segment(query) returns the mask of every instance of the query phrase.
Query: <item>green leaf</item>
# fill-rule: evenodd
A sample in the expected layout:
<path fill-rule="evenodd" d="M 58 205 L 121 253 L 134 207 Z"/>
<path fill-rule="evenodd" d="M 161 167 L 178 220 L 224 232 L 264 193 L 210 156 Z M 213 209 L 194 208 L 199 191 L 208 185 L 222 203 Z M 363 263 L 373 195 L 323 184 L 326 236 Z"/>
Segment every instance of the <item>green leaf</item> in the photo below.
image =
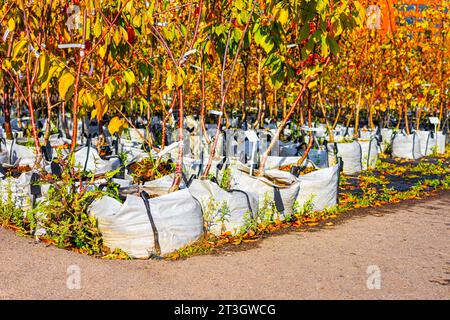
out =
<path fill-rule="evenodd" d="M 310 27 L 309 23 L 305 23 L 303 27 L 301 29 L 299 35 L 299 40 L 302 41 L 306 40 L 308 38 L 310 31 Z"/>
<path fill-rule="evenodd" d="M 331 53 L 335 56 L 337 56 L 339 52 L 339 46 L 335 39 L 333 37 L 327 36 L 327 42 L 329 46 Z"/>

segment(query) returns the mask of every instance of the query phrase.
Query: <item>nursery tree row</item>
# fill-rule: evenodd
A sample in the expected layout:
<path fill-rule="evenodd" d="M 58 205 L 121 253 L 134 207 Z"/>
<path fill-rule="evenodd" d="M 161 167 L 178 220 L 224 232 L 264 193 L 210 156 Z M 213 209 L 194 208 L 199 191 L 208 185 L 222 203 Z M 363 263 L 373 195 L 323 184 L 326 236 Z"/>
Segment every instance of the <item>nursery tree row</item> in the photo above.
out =
<path fill-rule="evenodd" d="M 198 115 L 204 133 L 209 110 L 216 109 L 219 116 L 214 119 L 219 127 L 230 127 L 232 117 L 249 122 L 253 128 L 262 128 L 268 119 L 276 123 L 275 137 L 260 162 L 261 173 L 271 149 L 289 121 L 311 125 L 313 120 L 327 123 L 330 128 L 341 122 L 358 128 L 361 118 L 367 119 L 369 128 L 374 128 L 376 123 L 388 126 L 395 120 L 395 126 L 410 129 L 409 118 L 413 114 L 418 128 L 424 116 L 437 115 L 444 122 L 448 101 L 449 63 L 448 2 L 423 14 L 425 18 L 412 29 L 407 26 L 398 26 L 385 36 L 366 27 L 365 20 L 367 3 L 358 1 L 308 0 L 198 0 L 176 1 L 100 0 L 16 0 L 0 2 L 1 35 L 0 46 L 2 109 L 6 139 L 12 139 L 11 119 L 28 115 L 30 126 L 26 129 L 36 148 L 38 167 L 42 157 L 40 136 L 47 142 L 58 117 L 72 119 L 72 132 L 66 127 L 61 128 L 72 141 L 69 147 L 71 154 L 77 149 L 78 122 L 86 118 L 97 119 L 101 138 L 105 124 L 110 134 L 120 133 L 125 129 L 135 127 L 137 118 L 149 120 L 159 115 L 164 129 L 168 123 L 179 129 L 178 139 L 183 140 L 185 115 Z M 174 188 L 181 182 L 183 148 L 180 143 Z M 219 138 L 218 129 L 215 136 L 207 139 L 212 146 L 210 160 L 204 172 L 207 176 Z M 149 139 L 150 147 L 158 151 L 166 145 L 164 133 L 161 139 Z M 36 121 L 40 118 L 46 118 L 45 127 L 39 128 Z M 172 114 L 176 115 L 176 123 L 171 123 Z"/>

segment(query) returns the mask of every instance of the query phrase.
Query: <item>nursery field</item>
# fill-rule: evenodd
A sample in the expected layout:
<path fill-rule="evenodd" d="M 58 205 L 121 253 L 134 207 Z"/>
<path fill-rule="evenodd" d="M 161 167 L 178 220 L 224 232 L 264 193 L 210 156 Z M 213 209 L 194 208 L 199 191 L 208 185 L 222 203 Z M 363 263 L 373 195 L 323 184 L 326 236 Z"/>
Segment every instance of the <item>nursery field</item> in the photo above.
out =
<path fill-rule="evenodd" d="M 201 0 L 183 1 L 90 0 L 8 1 L 0 1 L 0 226 L 35 242 L 75 252 L 94 261 L 119 260 L 190 260 L 254 248 L 272 236 L 331 227 L 357 212 L 438 195 L 446 201 L 450 187 L 450 64 L 449 1 L 425 7 L 414 26 L 400 23 L 405 15 L 400 6 L 390 7 L 390 28 L 381 32 L 377 25 L 373 1 L 333 0 Z"/>

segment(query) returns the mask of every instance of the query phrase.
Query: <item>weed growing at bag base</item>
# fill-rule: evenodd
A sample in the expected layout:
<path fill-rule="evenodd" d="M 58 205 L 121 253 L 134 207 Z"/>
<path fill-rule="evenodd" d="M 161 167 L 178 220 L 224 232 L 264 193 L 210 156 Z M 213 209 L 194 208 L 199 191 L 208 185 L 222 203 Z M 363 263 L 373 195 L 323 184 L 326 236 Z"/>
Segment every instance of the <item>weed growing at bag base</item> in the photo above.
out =
<path fill-rule="evenodd" d="M 249 231 L 235 235 L 226 232 L 219 237 L 212 236 L 200 240 L 195 243 L 166 256 L 166 259 L 173 260 L 185 258 L 194 255 L 224 252 L 228 250 L 239 250 L 239 245 L 258 241 L 277 231 L 303 231 L 313 227 L 333 225 L 333 220 L 343 213 L 359 208 L 379 207 L 387 204 L 396 203 L 409 199 L 420 199 L 430 195 L 438 190 L 450 190 L 450 148 L 445 155 L 438 157 L 430 157 L 414 161 L 384 158 L 378 161 L 377 166 L 374 170 L 366 171 L 359 175 L 342 175 L 340 181 L 339 206 L 322 211 L 312 212 L 308 203 L 304 207 L 294 206 L 295 212 L 289 220 L 285 221 L 276 220 L 272 221 L 264 221 Z M 263 207 L 263 216 L 269 217 L 274 209 L 271 205 Z"/>
<path fill-rule="evenodd" d="M 8 190 L 6 200 L 5 200 L 0 197 L 0 225 L 5 228 L 13 230 L 19 234 L 26 236 L 31 234 L 29 230 L 34 230 L 36 224 L 34 218 L 32 214 L 26 213 L 20 208 L 18 208 L 13 200 L 12 194 L 11 190 Z"/>
<path fill-rule="evenodd" d="M 52 182 L 49 187 L 47 196 L 39 199 L 33 209 L 25 211 L 13 201 L 12 193 L 8 192 L 7 201 L 0 200 L 0 225 L 13 230 L 22 235 L 29 236 L 37 234 L 35 237 L 45 243 L 54 245 L 58 247 L 90 255 L 102 255 L 110 251 L 102 245 L 102 237 L 97 225 L 96 219 L 88 216 L 87 209 L 92 200 L 106 194 L 93 185 L 93 180 L 81 184 L 81 175 L 78 180 L 72 177 L 76 176 L 66 167 L 59 179 Z"/>

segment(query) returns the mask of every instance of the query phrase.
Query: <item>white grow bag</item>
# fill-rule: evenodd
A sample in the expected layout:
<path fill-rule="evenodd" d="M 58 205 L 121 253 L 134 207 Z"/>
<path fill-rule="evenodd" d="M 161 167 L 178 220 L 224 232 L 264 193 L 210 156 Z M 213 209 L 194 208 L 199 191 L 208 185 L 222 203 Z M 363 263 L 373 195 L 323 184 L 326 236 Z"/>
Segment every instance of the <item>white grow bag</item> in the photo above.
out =
<path fill-rule="evenodd" d="M 121 138 L 119 141 L 118 153 L 124 153 L 127 159 L 124 159 L 125 165 L 136 162 L 139 162 L 151 156 L 156 157 L 157 153 L 152 148 L 151 153 L 149 153 L 142 149 L 142 143 Z"/>
<path fill-rule="evenodd" d="M 95 148 L 91 147 L 92 148 L 84 147 L 74 153 L 75 161 L 75 167 L 81 167 L 81 171 L 82 170 L 90 171 L 95 174 L 103 174 L 114 170 L 120 167 L 120 160 L 117 158 L 113 158 L 109 160 L 103 160 L 100 156 Z"/>
<path fill-rule="evenodd" d="M 386 148 L 392 143 L 393 130 L 392 129 L 384 128 L 382 129 L 381 130 L 381 134 L 382 140 L 380 146 L 381 144 L 381 151 L 384 152 L 385 152 Z"/>
<path fill-rule="evenodd" d="M 328 152 L 327 150 L 317 149 L 310 149 L 310 150 L 307 157 L 311 162 L 313 162 L 316 167 L 321 168 L 327 168 L 329 165 L 328 156 Z"/>
<path fill-rule="evenodd" d="M 231 188 L 234 189 L 242 190 L 249 193 L 253 193 L 258 196 L 259 208 L 261 211 L 267 203 L 267 201 L 274 203 L 282 215 L 280 216 L 293 214 L 293 207 L 299 191 L 299 184 L 295 176 L 287 172 L 279 170 L 267 170 L 264 177 L 260 177 L 250 176 L 248 173 L 248 168 L 242 165 L 238 164 L 238 167 L 231 167 Z"/>
<path fill-rule="evenodd" d="M 423 156 L 428 156 L 432 154 L 435 148 L 437 152 L 437 142 L 436 135 L 435 135 L 430 131 L 425 131 L 417 130 L 419 131 L 415 131 L 420 141 L 420 151 Z"/>
<path fill-rule="evenodd" d="M 0 164 L 9 164 L 9 155 L 8 151 L 4 150 L 3 150 L 1 151 L 0 152 Z"/>
<path fill-rule="evenodd" d="M 416 132 L 420 139 L 420 148 L 422 156 L 430 156 L 435 150 L 439 154 L 444 154 L 445 152 L 446 141 L 446 137 L 441 130 L 436 133 L 429 131 L 416 131 Z"/>
<path fill-rule="evenodd" d="M 256 217 L 258 206 L 258 200 L 255 194 L 239 190 L 231 190 L 229 192 L 220 188 L 217 184 L 207 180 L 194 180 L 189 188 L 190 193 L 201 203 L 204 214 L 208 215 L 209 232 L 218 236 L 224 232 L 230 232 L 234 234 L 241 232 L 247 223 Z M 222 210 L 225 204 L 227 210 L 225 213 Z"/>
<path fill-rule="evenodd" d="M 105 197 L 92 203 L 89 211 L 90 215 L 98 218 L 99 229 L 103 236 L 104 243 L 112 250 L 119 248 L 132 257 L 139 258 L 147 258 L 156 253 L 155 242 L 155 234 L 144 201 L 140 196 L 129 195 L 123 204 L 113 198 Z M 203 220 L 201 208 L 197 201 L 191 196 L 189 190 L 185 189 L 148 200 L 150 211 L 157 233 L 161 254 L 168 254 L 197 240 L 203 233 Z"/>
<path fill-rule="evenodd" d="M 351 174 L 358 173 L 362 171 L 362 164 L 361 160 L 362 156 L 361 145 L 356 141 L 349 143 L 330 143 L 326 146 L 329 148 L 329 154 L 334 152 L 333 148 L 336 147 L 337 157 L 341 157 L 343 162 L 343 172 L 346 174 Z"/>
<path fill-rule="evenodd" d="M 298 156 L 299 152 L 298 147 L 299 149 L 300 144 L 298 143 L 297 143 L 289 142 L 291 143 L 281 144 L 280 149 L 280 156 L 283 157 L 293 157 Z"/>
<path fill-rule="evenodd" d="M 188 179 L 193 175 L 199 176 L 199 174 L 202 175 L 208 163 L 209 159 L 209 158 L 204 157 L 203 164 L 201 160 L 196 160 L 191 158 L 185 157 L 183 159 L 183 169 Z M 224 158 L 222 157 L 217 157 L 216 160 L 212 160 L 211 168 L 210 169 L 209 173 L 215 176 L 217 176 L 219 171 L 218 166 L 219 164 L 223 163 Z M 224 165 L 224 167 L 222 169 L 226 167 Z M 173 160 L 176 161 L 176 159 Z"/>
<path fill-rule="evenodd" d="M 5 203 L 9 200 L 14 203 L 16 207 L 21 208 L 24 210 L 28 210 L 31 209 L 32 200 L 30 192 L 30 181 L 32 172 L 28 172 L 26 173 L 22 173 L 18 178 L 8 177 L 4 179 L 0 179 L 0 196 L 3 203 Z"/>
<path fill-rule="evenodd" d="M 331 208 L 337 204 L 339 173 L 339 165 L 334 166 L 329 168 L 321 169 L 299 177 L 297 178 L 300 183 L 300 190 L 296 199 L 297 203 L 300 207 L 304 207 L 307 202 L 311 203 L 313 211 L 320 211 L 326 208 Z"/>
<path fill-rule="evenodd" d="M 422 157 L 420 139 L 416 133 L 408 135 L 401 133 L 395 135 L 392 141 L 392 156 L 394 157 L 408 159 L 418 159 Z"/>
<path fill-rule="evenodd" d="M 436 135 L 437 143 L 437 150 L 438 154 L 444 154 L 446 151 L 446 135 L 444 135 L 442 131 L 438 131 Z"/>
<path fill-rule="evenodd" d="M 359 132 L 359 138 L 362 140 L 370 140 L 376 136 L 376 134 L 377 130 L 375 128 L 374 130 L 370 129 L 360 129 Z"/>
<path fill-rule="evenodd" d="M 6 141 L 4 138 L 0 137 L 0 150 L 1 148 L 0 155 L 0 164 L 9 164 L 9 155 L 8 148 L 6 142 Z"/>
<path fill-rule="evenodd" d="M 36 160 L 35 153 L 35 148 L 31 147 L 23 146 L 17 143 L 17 141 L 11 140 L 6 140 L 7 149 L 9 153 L 8 163 L 15 166 L 33 166 Z"/>
<path fill-rule="evenodd" d="M 147 138 L 147 133 L 145 129 L 130 128 L 129 131 L 130 140 L 133 141 L 135 141 L 142 144 L 143 143 L 144 143 Z"/>
<path fill-rule="evenodd" d="M 361 164 L 362 162 L 362 170 L 366 170 L 375 169 L 378 158 L 378 150 L 377 145 L 378 147 L 377 141 L 375 138 L 371 138 L 371 140 L 367 141 L 360 140 L 358 141 L 361 147 L 362 157 Z"/>

